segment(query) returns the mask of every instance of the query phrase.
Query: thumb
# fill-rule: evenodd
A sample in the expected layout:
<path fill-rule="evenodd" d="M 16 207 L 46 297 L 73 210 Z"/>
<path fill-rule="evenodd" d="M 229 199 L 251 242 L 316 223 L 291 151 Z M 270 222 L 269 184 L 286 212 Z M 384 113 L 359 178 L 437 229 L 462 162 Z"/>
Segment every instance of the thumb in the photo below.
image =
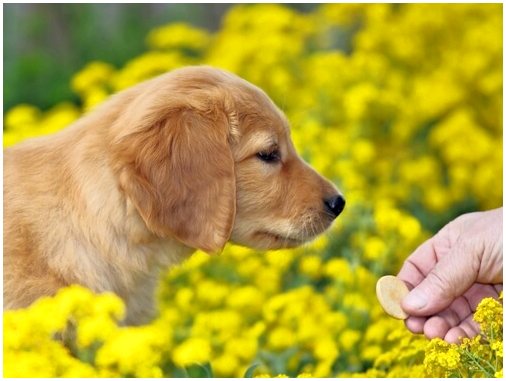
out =
<path fill-rule="evenodd" d="M 476 280 L 479 268 L 480 262 L 479 258 L 469 245 L 461 243 L 457 243 L 450 251 L 437 262 L 426 278 L 415 287 L 409 293 L 402 301 L 402 309 L 410 315 L 417 316 L 429 316 L 438 313 L 447 307 L 458 297 L 468 290 Z"/>

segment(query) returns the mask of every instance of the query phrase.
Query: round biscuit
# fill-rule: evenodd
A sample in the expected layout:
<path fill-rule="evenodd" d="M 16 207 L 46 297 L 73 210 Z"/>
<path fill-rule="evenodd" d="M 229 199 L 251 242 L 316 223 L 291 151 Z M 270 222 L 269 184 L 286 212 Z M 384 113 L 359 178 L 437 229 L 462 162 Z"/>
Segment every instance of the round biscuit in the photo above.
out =
<path fill-rule="evenodd" d="M 376 289 L 377 298 L 386 313 L 394 318 L 402 320 L 407 318 L 409 316 L 401 309 L 401 301 L 409 292 L 409 291 L 405 283 L 397 277 L 390 275 L 381 277 L 377 282 Z"/>

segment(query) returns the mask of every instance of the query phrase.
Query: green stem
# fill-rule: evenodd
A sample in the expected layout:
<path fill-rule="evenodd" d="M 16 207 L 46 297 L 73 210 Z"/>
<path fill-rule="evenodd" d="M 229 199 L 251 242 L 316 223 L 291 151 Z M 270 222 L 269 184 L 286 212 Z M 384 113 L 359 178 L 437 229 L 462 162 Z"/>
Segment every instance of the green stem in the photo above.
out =
<path fill-rule="evenodd" d="M 491 327 L 489 327 L 489 333 L 488 338 L 487 338 L 489 342 L 495 341 L 494 340 L 494 336 L 493 332 L 494 333 Z"/>
<path fill-rule="evenodd" d="M 470 360 L 471 359 L 478 367 L 478 368 L 482 370 L 487 377 L 490 375 L 490 371 L 489 373 L 476 358 L 473 353 L 465 349 L 464 352 Z M 495 373 L 495 371 L 493 367 L 488 361 L 483 359 L 490 367 L 491 371 Z"/>

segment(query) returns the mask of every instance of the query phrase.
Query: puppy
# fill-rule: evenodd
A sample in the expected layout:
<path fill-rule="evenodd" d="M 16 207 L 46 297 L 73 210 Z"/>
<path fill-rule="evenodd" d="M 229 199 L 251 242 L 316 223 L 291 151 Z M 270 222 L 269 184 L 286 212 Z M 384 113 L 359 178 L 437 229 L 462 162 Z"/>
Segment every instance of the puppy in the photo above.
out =
<path fill-rule="evenodd" d="M 154 287 L 160 269 L 178 263 L 199 249 L 209 253 L 219 252 L 228 241 L 258 249 L 272 249 L 294 247 L 312 239 L 326 229 L 343 209 L 344 199 L 335 186 L 320 176 L 297 155 L 292 144 L 287 120 L 263 91 L 233 74 L 209 67 L 198 66 L 176 70 L 140 84 L 117 94 L 64 130 L 54 135 L 30 140 L 4 151 L 4 310 L 28 306 L 39 297 L 54 294 L 59 288 L 72 284 L 81 284 L 96 292 L 113 291 L 125 301 L 127 307 L 126 324 L 143 324 L 152 316 Z"/>

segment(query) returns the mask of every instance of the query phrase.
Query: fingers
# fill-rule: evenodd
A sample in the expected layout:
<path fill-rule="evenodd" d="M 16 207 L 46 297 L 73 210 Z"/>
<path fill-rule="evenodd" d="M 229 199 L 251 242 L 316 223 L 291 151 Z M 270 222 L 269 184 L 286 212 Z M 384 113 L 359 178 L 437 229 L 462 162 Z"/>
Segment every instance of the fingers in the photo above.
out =
<path fill-rule="evenodd" d="M 479 326 L 473 319 L 473 314 L 471 313 L 454 326 L 450 324 L 448 317 L 435 316 L 427 320 L 423 332 L 428 339 L 441 338 L 450 343 L 458 343 L 462 338 L 466 337 L 471 338 L 479 334 L 480 331 Z M 456 319 L 454 318 L 449 320 Z"/>
<path fill-rule="evenodd" d="M 433 244 L 433 239 L 429 239 L 421 245 L 407 258 L 397 276 L 398 278 L 402 280 L 412 288 L 417 286 L 427 275 L 437 262 L 437 258 L 435 252 Z"/>
<path fill-rule="evenodd" d="M 428 318 L 424 325 L 423 332 L 427 338 L 432 339 L 438 337 L 443 339 L 450 329 L 458 326 L 466 319 L 470 316 L 472 316 L 473 311 L 466 298 L 462 296 L 454 301 L 449 307 L 436 315 Z"/>
<path fill-rule="evenodd" d="M 473 320 L 473 315 L 469 315 L 464 321 L 462 321 L 459 325 L 448 330 L 444 337 L 444 340 L 450 343 L 459 343 L 463 337 L 471 338 L 474 337 L 480 333 L 479 325 Z"/>
<path fill-rule="evenodd" d="M 432 339 L 437 337 L 442 338 L 444 337 L 450 328 L 449 323 L 442 317 L 437 315 L 429 318 L 424 326 L 424 334 L 428 339 Z"/>
<path fill-rule="evenodd" d="M 450 305 L 456 297 L 460 296 L 475 282 L 477 274 L 477 266 L 479 266 L 479 259 L 474 254 L 473 248 L 467 247 L 466 243 L 457 243 L 447 255 L 442 256 L 425 278 L 402 300 L 402 307 L 409 315 L 420 316 L 427 316 L 436 314 Z"/>
<path fill-rule="evenodd" d="M 494 285 L 487 285 L 476 283 L 469 288 L 463 295 L 468 302 L 472 310 L 472 311 L 476 311 L 476 308 L 483 298 L 490 297 L 498 298 L 499 293 Z"/>
<path fill-rule="evenodd" d="M 466 293 L 453 301 L 450 306 L 434 316 L 426 317 L 418 317 L 410 316 L 405 322 L 407 328 L 414 333 L 423 333 L 427 338 L 432 339 L 438 337 L 443 339 L 451 343 L 457 343 L 463 337 L 475 337 L 479 332 L 479 326 L 473 319 L 473 315 L 479 302 L 486 297 L 493 297 L 497 298 L 499 293 L 495 286 L 479 284 L 474 284 Z"/>
<path fill-rule="evenodd" d="M 425 323 L 428 319 L 424 317 L 418 317 L 410 316 L 405 320 L 405 324 L 406 326 L 411 332 L 416 334 L 420 334 L 424 332 L 424 327 Z"/>

